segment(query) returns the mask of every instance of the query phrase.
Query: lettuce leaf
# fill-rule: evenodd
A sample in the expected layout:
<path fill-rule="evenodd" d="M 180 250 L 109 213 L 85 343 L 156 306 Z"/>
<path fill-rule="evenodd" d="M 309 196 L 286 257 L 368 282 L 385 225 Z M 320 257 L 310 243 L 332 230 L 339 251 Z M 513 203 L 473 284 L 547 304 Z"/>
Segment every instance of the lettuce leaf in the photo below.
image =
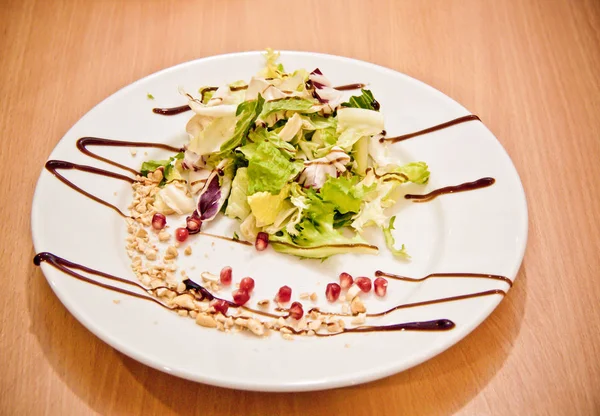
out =
<path fill-rule="evenodd" d="M 359 180 L 358 176 L 354 176 L 349 178 L 342 176 L 338 178 L 330 177 L 321 188 L 320 195 L 323 201 L 333 203 L 339 213 L 344 214 L 351 212 L 357 213 L 360 209 L 363 195 L 360 188 L 356 187 Z"/>
<path fill-rule="evenodd" d="M 264 101 L 263 97 L 260 94 L 256 100 L 243 102 L 238 105 L 236 112 L 237 121 L 233 135 L 230 139 L 221 145 L 220 152 L 222 154 L 226 154 L 231 152 L 240 145 L 244 143 L 246 135 L 263 109 Z"/>
<path fill-rule="evenodd" d="M 232 187 L 228 201 L 227 207 L 225 213 L 225 215 L 231 218 L 238 218 L 243 221 L 250 213 L 251 209 L 247 201 L 247 193 L 249 181 L 248 179 L 247 168 L 238 168 L 232 183 Z"/>
<path fill-rule="evenodd" d="M 406 260 L 410 259 L 410 255 L 407 253 L 404 243 L 399 250 L 395 248 L 395 239 L 392 234 L 392 230 L 394 230 L 393 224 L 395 220 L 395 216 L 390 218 L 388 227 L 381 227 L 384 234 L 386 245 L 393 255 L 401 258 Z"/>
<path fill-rule="evenodd" d="M 178 161 L 184 158 L 184 152 L 179 152 L 174 156 L 166 160 L 151 160 L 143 162 L 141 167 L 140 172 L 142 176 L 147 177 L 150 172 L 154 172 L 157 168 L 163 167 L 163 178 L 159 184 L 159 186 L 163 186 L 166 183 L 176 180 L 183 179 L 179 171 L 175 166 Z"/>
<path fill-rule="evenodd" d="M 361 108 L 370 110 L 379 111 L 379 103 L 375 100 L 371 91 L 365 89 L 361 89 L 361 96 L 352 96 L 349 101 L 341 104 L 342 107 Z"/>
<path fill-rule="evenodd" d="M 284 204 L 289 194 L 290 186 L 286 186 L 276 195 L 274 195 L 265 191 L 255 193 L 248 197 L 247 200 L 252 212 L 256 219 L 256 226 L 259 227 L 267 226 L 273 224 L 277 218 L 278 214 L 293 207 L 290 203 Z"/>
<path fill-rule="evenodd" d="M 402 166 L 399 166 L 390 170 L 389 172 L 398 173 L 406 175 L 408 181 L 417 184 L 426 184 L 429 179 L 430 173 L 428 169 L 428 165 L 424 162 L 420 161 L 421 162 L 412 162 Z"/>
<path fill-rule="evenodd" d="M 248 175 L 249 181 L 248 194 L 251 195 L 257 192 L 261 192 L 265 191 L 274 194 L 278 194 L 285 185 L 302 171 L 304 164 L 300 161 L 290 161 L 272 144 L 268 142 L 262 142 L 249 144 L 238 149 L 242 152 L 248 161 Z"/>
<path fill-rule="evenodd" d="M 253 131 L 249 133 L 248 137 L 252 142 L 257 143 L 264 142 L 268 142 L 277 148 L 285 153 L 289 158 L 293 157 L 296 153 L 296 148 L 291 144 L 281 139 L 279 135 L 273 131 L 270 131 L 263 127 L 264 128 L 258 128 Z"/>
<path fill-rule="evenodd" d="M 201 156 L 213 153 L 218 152 L 227 141 L 231 139 L 236 129 L 237 119 L 235 116 L 226 116 L 213 119 L 203 130 L 196 133 L 194 137 L 190 141 L 190 143 L 187 149 Z"/>
<path fill-rule="evenodd" d="M 285 72 L 284 68 L 282 64 L 277 62 L 280 56 L 280 52 L 275 52 L 272 48 L 267 48 L 264 55 L 266 60 L 265 67 L 257 74 L 265 78 L 281 78 Z"/>
<path fill-rule="evenodd" d="M 336 144 L 348 152 L 352 147 L 361 137 L 370 136 L 380 133 L 384 128 L 384 119 L 382 114 L 375 111 L 358 108 L 342 108 L 337 111 L 338 124 L 337 131 L 340 135 Z"/>
<path fill-rule="evenodd" d="M 289 98 L 284 98 L 265 102 L 262 108 L 259 118 L 263 120 L 271 114 L 275 112 L 284 111 L 290 111 L 305 112 L 312 108 L 314 104 L 312 101 L 297 97 L 291 97 Z"/>

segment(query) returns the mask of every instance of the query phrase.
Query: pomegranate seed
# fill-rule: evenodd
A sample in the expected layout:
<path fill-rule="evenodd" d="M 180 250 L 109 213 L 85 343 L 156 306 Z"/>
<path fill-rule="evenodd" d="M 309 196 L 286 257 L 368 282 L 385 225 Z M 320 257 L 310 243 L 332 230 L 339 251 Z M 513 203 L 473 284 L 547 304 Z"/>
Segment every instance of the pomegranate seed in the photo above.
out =
<path fill-rule="evenodd" d="M 290 307 L 289 310 L 289 316 L 297 320 L 301 319 L 304 313 L 302 305 L 300 302 L 293 302 Z"/>
<path fill-rule="evenodd" d="M 329 302 L 334 302 L 339 298 L 341 290 L 341 286 L 336 283 L 329 283 L 326 288 L 326 296 Z"/>
<path fill-rule="evenodd" d="M 374 291 L 377 296 L 382 297 L 386 295 L 387 290 L 388 282 L 385 278 L 379 277 L 374 280 Z"/>
<path fill-rule="evenodd" d="M 200 219 L 193 216 L 188 216 L 186 219 L 186 227 L 189 233 L 191 234 L 195 234 L 199 232 L 201 228 L 202 222 Z"/>
<path fill-rule="evenodd" d="M 152 227 L 157 230 L 162 230 L 166 225 L 166 218 L 163 214 L 159 213 L 155 213 L 153 216 L 152 221 Z"/>
<path fill-rule="evenodd" d="M 189 236 L 189 233 L 187 229 L 185 228 L 177 228 L 175 232 L 175 236 L 176 240 L 180 242 L 184 242 Z"/>
<path fill-rule="evenodd" d="M 268 234 L 264 232 L 259 232 L 256 239 L 255 243 L 255 247 L 257 251 L 263 251 L 267 248 L 269 240 Z"/>
<path fill-rule="evenodd" d="M 239 290 L 234 291 L 232 295 L 233 296 L 233 300 L 235 304 L 241 306 L 248 302 L 249 298 L 250 300 L 250 296 L 247 291 L 242 289 L 237 289 Z"/>
<path fill-rule="evenodd" d="M 218 299 L 214 299 L 210 304 L 215 310 L 216 312 L 220 312 L 224 315 L 226 315 L 229 307 L 229 305 L 226 300 Z"/>
<path fill-rule="evenodd" d="M 277 295 L 276 296 L 275 300 L 278 302 L 282 303 L 289 302 L 291 298 L 292 290 L 289 286 L 282 286 L 279 290 Z"/>
<path fill-rule="evenodd" d="M 370 278 L 366 277 L 357 277 L 355 281 L 356 284 L 363 292 L 367 293 L 371 290 L 372 286 L 372 283 Z"/>
<path fill-rule="evenodd" d="M 226 285 L 230 285 L 232 281 L 232 268 L 228 266 L 226 266 L 221 270 L 220 275 L 220 280 L 221 284 Z"/>
<path fill-rule="evenodd" d="M 340 281 L 340 285 L 342 289 L 348 289 L 353 283 L 353 277 L 349 274 L 345 272 L 342 272 L 339 277 Z"/>
<path fill-rule="evenodd" d="M 255 282 L 253 278 L 249 277 L 244 277 L 240 282 L 240 289 L 245 290 L 248 292 L 251 292 L 255 286 Z"/>

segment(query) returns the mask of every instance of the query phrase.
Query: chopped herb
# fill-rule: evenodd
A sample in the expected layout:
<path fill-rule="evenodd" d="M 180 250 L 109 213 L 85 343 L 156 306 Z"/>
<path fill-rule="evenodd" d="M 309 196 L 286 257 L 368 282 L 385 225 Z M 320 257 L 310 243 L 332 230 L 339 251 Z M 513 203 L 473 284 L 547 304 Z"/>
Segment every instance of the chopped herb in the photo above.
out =
<path fill-rule="evenodd" d="M 147 93 L 147 98 L 151 100 L 154 100 L 155 98 L 151 93 Z"/>

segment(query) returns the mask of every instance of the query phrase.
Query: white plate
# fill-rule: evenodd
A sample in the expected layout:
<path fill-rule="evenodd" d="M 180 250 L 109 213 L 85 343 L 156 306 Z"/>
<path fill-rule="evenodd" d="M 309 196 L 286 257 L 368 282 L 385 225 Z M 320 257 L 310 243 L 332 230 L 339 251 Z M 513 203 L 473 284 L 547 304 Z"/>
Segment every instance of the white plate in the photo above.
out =
<path fill-rule="evenodd" d="M 489 315 L 503 298 L 497 295 L 397 311 L 372 323 L 395 323 L 447 318 L 457 323 L 455 329 L 445 332 L 401 332 L 350 334 L 327 338 L 300 337 L 288 342 L 277 333 L 262 339 L 242 334 L 224 333 L 198 326 L 190 319 L 182 318 L 150 302 L 123 296 L 74 279 L 44 263 L 42 269 L 55 293 L 71 313 L 94 334 L 124 354 L 164 372 L 199 382 L 240 389 L 270 391 L 295 391 L 323 389 L 362 383 L 397 373 L 437 355 L 463 338 Z M 397 204 L 396 239 L 406 245 L 413 258 L 408 264 L 394 259 L 385 248 L 378 231 L 368 237 L 382 248 L 380 256 L 336 256 L 324 262 L 299 259 L 269 251 L 260 253 L 251 248 L 205 237 L 192 237 L 193 255 L 184 259 L 190 278 L 199 280 L 201 270 L 217 272 L 225 265 L 232 265 L 236 281 L 248 274 L 258 282 L 253 300 L 272 297 L 284 283 L 294 288 L 294 297 L 303 292 L 318 292 L 322 308 L 332 309 L 324 300 L 324 287 L 342 272 L 371 276 L 376 269 L 417 277 L 436 272 L 468 272 L 497 274 L 515 278 L 522 260 L 527 238 L 527 210 L 523 188 L 511 160 L 491 132 L 481 122 L 469 122 L 390 146 L 399 161 L 425 160 L 433 173 L 426 188 L 413 187 L 409 190 L 423 192 L 488 176 L 496 178 L 496 184 L 486 189 L 442 196 L 429 203 L 417 204 L 403 199 Z M 183 105 L 178 86 L 194 92 L 200 87 L 250 78 L 264 63 L 259 51 L 206 58 L 169 68 L 127 86 L 92 109 L 60 141 L 49 158 L 91 165 L 115 171 L 119 170 L 82 154 L 75 147 L 76 140 L 85 135 L 125 140 L 165 142 L 176 145 L 184 143 L 184 128 L 190 112 L 168 118 L 151 113 L 153 107 Z M 43 169 L 35 193 L 32 211 L 32 232 L 36 252 L 50 251 L 69 260 L 113 274 L 134 279 L 124 247 L 125 221 L 113 212 L 69 188 Z M 312 53 L 284 52 L 281 59 L 287 70 L 320 68 L 336 85 L 365 81 L 381 105 L 389 136 L 415 131 L 468 114 L 467 110 L 437 90 L 395 71 L 352 59 Z M 466 279 L 430 279 L 420 283 L 391 281 L 385 301 L 370 295 L 365 298 L 370 313 L 398 304 L 508 287 L 501 281 Z M 131 195 L 128 184 L 79 172 L 61 171 L 83 188 L 126 209 Z M 127 149 L 97 149 L 101 153 L 138 169 L 143 159 L 166 155 L 154 149 L 140 150 L 134 159 Z M 205 230 L 231 235 L 233 224 L 224 218 Z M 147 99 L 147 93 L 154 94 L 155 101 Z"/>

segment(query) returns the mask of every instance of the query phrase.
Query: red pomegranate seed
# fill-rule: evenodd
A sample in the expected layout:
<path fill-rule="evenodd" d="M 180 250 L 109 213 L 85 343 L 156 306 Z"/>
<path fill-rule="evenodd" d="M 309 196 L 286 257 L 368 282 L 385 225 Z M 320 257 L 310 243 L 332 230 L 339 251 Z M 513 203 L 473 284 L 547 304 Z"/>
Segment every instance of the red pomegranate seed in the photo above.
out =
<path fill-rule="evenodd" d="M 226 300 L 219 299 L 215 299 L 209 304 L 216 310 L 214 311 L 220 312 L 224 315 L 226 315 L 229 307 L 229 305 Z"/>
<path fill-rule="evenodd" d="M 228 266 L 226 266 L 221 270 L 220 275 L 220 280 L 221 284 L 226 285 L 230 285 L 232 281 L 232 268 Z"/>
<path fill-rule="evenodd" d="M 340 281 L 340 285 L 342 289 L 348 289 L 353 283 L 353 277 L 349 274 L 345 272 L 342 272 L 339 277 Z"/>
<path fill-rule="evenodd" d="M 371 290 L 372 286 L 372 283 L 370 278 L 366 277 L 357 277 L 355 281 L 356 284 L 363 292 L 367 293 Z"/>
<path fill-rule="evenodd" d="M 388 282 L 385 278 L 379 277 L 374 280 L 374 291 L 377 296 L 382 297 L 386 295 L 387 290 Z"/>
<path fill-rule="evenodd" d="M 251 292 L 255 286 L 255 282 L 253 278 L 249 277 L 244 277 L 240 282 L 240 289 L 245 290 L 248 292 Z"/>
<path fill-rule="evenodd" d="M 289 302 L 291 298 L 292 290 L 289 286 L 282 286 L 279 290 L 277 295 L 276 296 L 275 300 L 278 302 L 282 303 Z"/>
<path fill-rule="evenodd" d="M 175 232 L 175 236 L 176 240 L 180 242 L 184 242 L 189 236 L 189 233 L 187 229 L 185 228 L 177 228 Z"/>
<path fill-rule="evenodd" d="M 240 306 L 245 305 L 243 304 L 247 303 L 250 298 L 249 294 L 246 290 L 240 289 L 237 290 L 232 293 L 234 303 Z"/>
<path fill-rule="evenodd" d="M 188 231 L 190 234 L 194 234 L 199 232 L 201 228 L 202 222 L 200 219 L 193 216 L 188 216 L 186 220 L 186 227 Z"/>
<path fill-rule="evenodd" d="M 326 288 L 326 296 L 329 302 L 334 302 L 339 298 L 341 290 L 341 286 L 336 283 L 329 283 Z"/>
<path fill-rule="evenodd" d="M 163 214 L 159 213 L 155 213 L 153 216 L 152 221 L 152 227 L 157 230 L 162 230 L 166 225 L 166 218 Z"/>
<path fill-rule="evenodd" d="M 264 232 L 259 232 L 256 239 L 255 243 L 255 247 L 257 251 L 263 251 L 267 248 L 269 240 L 268 234 Z"/>
<path fill-rule="evenodd" d="M 301 319 L 304 313 L 302 305 L 300 302 L 293 302 L 290 307 L 289 312 L 289 316 L 297 320 Z"/>

